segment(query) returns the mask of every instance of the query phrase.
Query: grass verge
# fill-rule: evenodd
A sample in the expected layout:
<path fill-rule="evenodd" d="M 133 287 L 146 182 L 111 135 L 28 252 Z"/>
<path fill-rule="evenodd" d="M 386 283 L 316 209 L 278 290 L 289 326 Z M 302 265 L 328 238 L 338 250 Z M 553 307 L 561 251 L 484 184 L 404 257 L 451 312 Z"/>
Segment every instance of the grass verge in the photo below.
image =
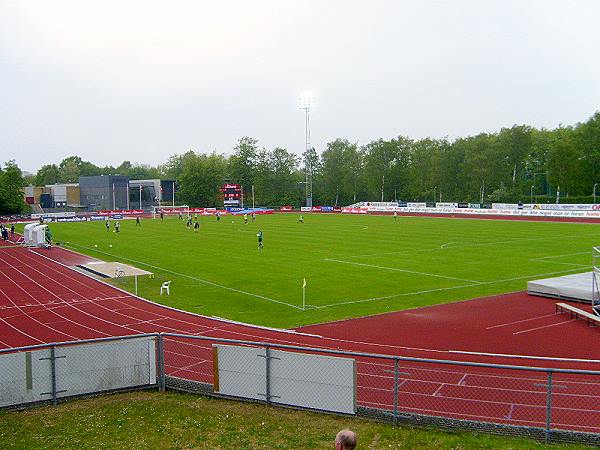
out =
<path fill-rule="evenodd" d="M 280 449 L 332 449 L 335 435 L 340 429 L 348 427 L 356 431 L 359 441 L 358 448 L 381 449 L 539 449 L 544 448 L 581 449 L 586 447 L 573 445 L 546 445 L 525 439 L 407 427 L 395 427 L 362 419 L 342 417 L 241 402 L 221 400 L 173 392 L 134 392 L 72 401 L 55 407 L 48 406 L 13 412 L 0 412 L 0 442 L 4 449 L 50 449 L 61 448 L 96 449 L 141 448 Z"/>

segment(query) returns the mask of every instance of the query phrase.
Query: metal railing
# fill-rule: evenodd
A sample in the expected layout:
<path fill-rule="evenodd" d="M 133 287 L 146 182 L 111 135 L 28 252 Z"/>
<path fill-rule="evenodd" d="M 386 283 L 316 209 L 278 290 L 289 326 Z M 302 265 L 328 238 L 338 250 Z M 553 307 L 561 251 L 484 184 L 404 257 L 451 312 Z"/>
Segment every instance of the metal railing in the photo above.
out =
<path fill-rule="evenodd" d="M 301 398 L 310 394 L 309 389 L 297 373 L 282 373 L 279 360 L 268 356 L 274 350 L 322 356 L 350 358 L 355 361 L 355 412 L 360 415 L 397 424 L 429 425 L 444 428 L 457 428 L 503 434 L 530 436 L 538 440 L 600 443 L 600 371 L 546 367 L 539 367 L 395 356 L 264 342 L 166 333 L 159 333 L 30 346 L 0 351 L 0 390 L 5 391 L 4 384 L 12 381 L 5 373 L 11 370 L 24 373 L 11 378 L 24 385 L 39 384 L 40 397 L 18 397 L 11 403 L 4 392 L 0 394 L 0 406 L 14 406 L 42 400 L 57 402 L 60 398 L 119 389 L 149 388 L 182 390 L 223 397 L 215 387 L 215 344 L 261 349 L 240 362 L 240 367 L 259 367 L 238 383 L 259 383 L 264 390 L 261 402 L 296 407 L 297 403 L 280 402 L 282 377 L 296 382 L 285 397 Z M 92 381 L 90 386 L 82 386 L 81 374 L 72 373 L 82 369 L 77 359 L 101 361 L 106 360 L 114 364 L 116 354 L 123 367 L 117 370 L 109 364 L 106 373 L 121 374 L 112 385 L 102 380 Z M 38 366 L 46 365 L 45 379 L 28 364 L 2 363 L 4 356 L 21 355 L 37 351 L 47 352 L 36 356 Z M 322 394 L 333 399 L 339 394 L 333 389 Z M 69 354 L 66 349 L 79 348 L 79 353 Z"/>

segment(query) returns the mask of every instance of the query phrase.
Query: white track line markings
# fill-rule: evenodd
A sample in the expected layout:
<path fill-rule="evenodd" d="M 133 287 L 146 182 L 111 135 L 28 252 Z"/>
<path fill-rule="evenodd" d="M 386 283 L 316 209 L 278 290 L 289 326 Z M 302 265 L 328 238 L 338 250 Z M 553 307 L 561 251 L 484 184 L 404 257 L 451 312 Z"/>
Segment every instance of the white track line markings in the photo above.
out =
<path fill-rule="evenodd" d="M 376 265 L 339 260 L 339 259 L 326 258 L 322 260 L 325 261 L 338 263 L 353 265 L 364 267 L 375 268 L 385 270 L 395 271 L 438 278 L 454 280 L 463 281 L 476 284 L 483 283 L 479 281 L 449 276 L 434 274 L 430 273 L 397 268 Z"/>
<path fill-rule="evenodd" d="M 64 307 L 69 307 L 76 310 L 86 316 L 92 317 L 94 319 L 103 322 L 125 329 L 129 330 L 135 333 L 140 333 L 139 330 L 98 317 L 97 315 L 91 314 L 69 303 L 64 303 Z M 91 285 L 87 285 L 79 280 L 73 278 L 66 273 L 60 271 L 50 265 L 46 265 L 45 268 L 53 271 L 65 278 L 71 279 L 72 280 L 86 288 L 98 292 L 102 292 Z M 33 266 L 27 266 L 33 271 L 37 272 L 62 287 L 85 299 L 83 295 L 78 293 L 69 287 L 52 278 L 45 273 L 38 270 Z M 70 320 L 70 322 L 75 323 L 85 328 L 96 331 L 102 334 L 107 334 L 105 333 L 94 329 L 83 324 L 83 323 Z M 99 303 L 93 303 L 94 305 L 98 306 L 108 312 L 115 314 L 115 311 L 105 307 Z M 136 320 L 136 318 L 126 315 L 120 313 L 116 313 L 126 318 Z M 181 330 L 165 326 L 162 327 L 177 332 L 181 331 Z M 44 289 L 51 293 L 53 293 L 50 290 L 40 285 Z M 66 270 L 74 272 L 71 268 Z M 54 313 L 61 317 L 58 313 Z M 156 315 L 160 317 L 160 313 Z"/>
<path fill-rule="evenodd" d="M 484 330 L 489 330 L 493 329 L 512 325 L 530 321 L 534 320 L 538 320 L 544 318 L 550 317 L 558 315 L 558 313 L 550 313 L 552 314 L 548 314 L 529 318 L 500 324 L 484 328 L 486 329 Z"/>
<path fill-rule="evenodd" d="M 68 322 L 79 325 L 81 327 L 95 332 L 105 336 L 110 336 L 110 335 L 100 330 L 69 319 L 55 311 L 52 312 L 52 313 Z M 32 278 L 17 269 L 16 270 L 23 276 L 31 281 L 39 287 L 50 294 L 50 295 L 56 297 L 60 302 L 62 299 L 48 288 L 42 285 Z M 34 271 L 50 279 L 57 284 L 69 290 L 75 294 L 82 296 L 56 280 L 52 280 L 49 276 L 33 267 L 30 267 L 30 270 Z M 91 317 L 96 317 L 89 314 L 74 306 L 65 303 L 65 304 Z M 29 292 L 17 283 L 15 281 L 15 284 L 33 299 L 35 299 Z M 61 334 L 68 335 L 64 330 Z M 76 337 L 69 335 L 73 339 L 77 339 Z"/>
<path fill-rule="evenodd" d="M 187 366 L 181 367 L 179 367 L 175 370 L 169 373 L 172 375 L 178 372 L 186 371 L 190 371 L 191 368 L 195 366 L 209 362 L 213 362 L 212 361 L 206 360 L 201 360 L 199 361 L 194 363 Z M 173 367 L 175 366 L 170 366 Z"/>
<path fill-rule="evenodd" d="M 41 327 L 49 329 L 55 332 L 59 335 L 64 335 L 71 339 L 77 339 L 66 332 L 63 332 L 52 327 L 47 325 L 31 316 L 25 311 L 21 311 L 23 315 L 29 318 L 40 325 Z M 16 330 L 21 334 L 22 334 L 33 340 L 43 343 L 40 339 L 38 339 L 31 335 L 15 327 L 7 322 L 8 321 L 3 320 L 7 325 Z M 11 278 L 9 278 L 18 288 L 23 291 L 35 300 L 29 293 L 20 286 Z M 0 293 L 4 295 L 10 302 L 14 304 L 10 297 L 0 288 Z M 3 271 L 0 270 L 0 275 L 6 276 Z M 19 310 L 18 306 L 15 304 Z"/>
<path fill-rule="evenodd" d="M 95 302 L 109 300 L 125 299 L 130 297 L 120 296 L 116 296 L 114 297 L 98 297 L 90 299 L 77 299 L 58 301 L 50 301 L 41 303 L 33 304 L 30 303 L 16 306 L 14 305 L 0 305 L 0 310 L 6 310 L 19 308 L 42 307 L 49 310 L 54 309 L 58 307 L 63 307 L 70 304 L 92 303 Z"/>
<path fill-rule="evenodd" d="M 528 359 L 550 360 L 553 361 L 578 362 L 591 363 L 600 363 L 600 360 L 582 359 L 572 358 L 550 357 L 546 357 L 526 355 L 501 354 L 493 353 L 477 352 L 454 350 L 449 350 L 449 353 L 465 354 L 478 356 L 501 357 L 505 358 Z M 584 384 L 587 382 L 574 382 Z"/>
<path fill-rule="evenodd" d="M 190 279 L 212 286 L 249 296 L 265 300 L 290 307 L 295 309 L 302 310 L 302 307 L 278 300 L 257 294 L 230 287 L 226 286 L 204 279 L 190 275 L 184 274 L 140 261 L 120 256 L 105 252 L 92 248 L 76 244 L 71 244 L 73 245 L 112 257 L 121 260 L 129 261 L 164 272 Z"/>
<path fill-rule="evenodd" d="M 567 324 L 572 323 L 572 319 L 567 321 L 558 323 L 544 326 L 537 327 L 520 331 L 512 333 L 514 334 L 512 335 L 517 335 L 530 332 L 552 327 L 559 326 Z"/>
<path fill-rule="evenodd" d="M 45 266 L 63 277 L 67 278 L 80 285 L 88 289 L 91 289 L 97 292 L 103 292 L 96 288 L 96 285 L 107 287 L 114 291 L 127 295 L 122 300 L 134 299 L 160 308 L 169 311 L 175 311 L 180 314 L 181 311 L 165 305 L 161 305 L 129 293 L 117 287 L 91 277 L 82 272 L 76 271 L 65 265 L 37 252 L 31 252 L 35 255 L 51 261 L 59 267 L 65 270 L 64 272 L 60 271 L 55 268 L 50 266 Z M 156 316 L 171 320 L 196 326 L 206 326 L 197 323 L 183 320 L 180 318 L 176 318 L 156 312 L 151 312 Z M 112 313 L 116 313 L 132 320 L 137 320 L 137 317 L 121 313 L 116 309 L 109 309 L 97 303 L 95 304 Z M 149 311 L 134 305 L 124 303 L 120 300 L 115 300 L 127 308 L 124 309 L 131 309 L 145 313 Z M 92 283 L 86 284 L 80 279 L 68 275 L 75 274 L 84 276 L 86 280 L 91 279 Z M 183 313 L 205 320 L 215 320 L 212 318 L 199 315 L 189 312 Z M 169 328 L 177 332 L 185 334 L 185 329 Z M 224 323 L 225 319 L 216 319 Z M 121 326 L 117 323 L 112 323 L 116 326 Z M 246 325 L 252 327 L 254 325 Z M 139 332 L 137 330 L 132 331 Z"/>

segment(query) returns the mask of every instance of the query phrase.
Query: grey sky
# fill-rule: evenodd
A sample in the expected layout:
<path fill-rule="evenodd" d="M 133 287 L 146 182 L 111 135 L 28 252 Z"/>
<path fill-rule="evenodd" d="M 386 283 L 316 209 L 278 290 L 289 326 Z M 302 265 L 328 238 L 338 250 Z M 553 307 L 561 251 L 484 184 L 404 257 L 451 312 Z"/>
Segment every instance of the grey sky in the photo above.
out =
<path fill-rule="evenodd" d="M 0 0 L 0 162 L 15 158 L 22 169 L 30 171 L 73 154 L 100 165 L 117 165 L 124 160 L 155 165 L 185 150 L 230 152 L 240 136 L 253 136 L 269 150 L 278 145 L 301 154 L 304 140 L 304 116 L 297 106 L 298 94 L 308 88 L 316 93 L 316 106 L 311 116 L 313 145 L 321 152 L 328 141 L 340 137 L 364 144 L 375 138 L 464 136 L 520 123 L 549 128 L 585 120 L 600 107 L 600 2 L 595 0 L 445 1 L 343 1 L 170 1 Z"/>

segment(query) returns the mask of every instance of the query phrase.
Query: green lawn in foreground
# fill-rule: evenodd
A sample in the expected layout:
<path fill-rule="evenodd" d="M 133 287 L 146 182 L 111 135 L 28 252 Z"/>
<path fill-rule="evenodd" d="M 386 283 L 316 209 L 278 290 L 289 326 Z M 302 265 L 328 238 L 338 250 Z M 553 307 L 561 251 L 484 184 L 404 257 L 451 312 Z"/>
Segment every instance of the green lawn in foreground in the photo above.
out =
<path fill-rule="evenodd" d="M 171 448 L 250 449 L 332 449 L 335 435 L 341 429 L 349 427 L 357 433 L 359 449 L 530 449 L 551 448 L 578 449 L 584 446 L 566 445 L 547 446 L 524 439 L 406 427 L 395 427 L 362 419 L 342 417 L 190 395 L 176 393 L 136 392 L 75 401 L 52 407 L 41 407 L 18 412 L 0 412 L 0 438 L 3 449 L 48 449 L 65 448 L 88 449 L 102 448 L 145 449 Z"/>
<path fill-rule="evenodd" d="M 412 217 L 399 217 L 396 224 L 391 216 L 304 215 L 306 223 L 298 224 L 296 213 L 257 216 L 257 222 L 244 225 L 241 217 L 226 217 L 219 223 L 212 217 L 201 217 L 201 232 L 187 230 L 184 223 L 176 217 L 168 217 L 163 221 L 143 218 L 141 227 L 135 227 L 135 220 L 121 220 L 121 233 L 105 232 L 104 222 L 60 223 L 51 225 L 55 240 L 70 248 L 107 261 L 122 261 L 156 273 L 156 279 L 140 279 L 140 296 L 188 311 L 269 326 L 288 327 L 404 309 L 526 289 L 527 280 L 590 270 L 591 247 L 600 243 L 600 226 L 596 224 Z M 159 285 L 166 280 L 172 280 L 170 297 L 159 297 Z M 260 228 L 264 233 L 264 250 L 258 252 L 256 232 Z M 307 281 L 306 295 L 307 309 L 302 311 L 302 284 L 305 277 Z M 119 281 L 120 286 L 133 290 L 133 281 Z"/>

